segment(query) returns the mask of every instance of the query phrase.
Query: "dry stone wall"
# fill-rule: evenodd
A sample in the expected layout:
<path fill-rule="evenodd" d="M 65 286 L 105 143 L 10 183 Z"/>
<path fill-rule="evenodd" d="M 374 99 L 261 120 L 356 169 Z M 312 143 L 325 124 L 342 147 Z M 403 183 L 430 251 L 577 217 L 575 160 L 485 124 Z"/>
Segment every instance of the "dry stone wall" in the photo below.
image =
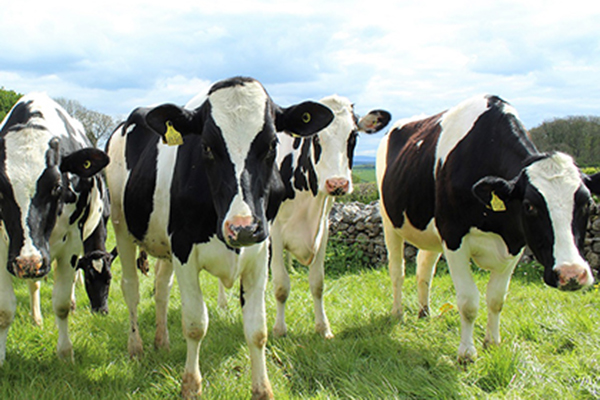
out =
<path fill-rule="evenodd" d="M 334 205 L 329 217 L 330 225 L 330 240 L 344 242 L 358 247 L 365 255 L 369 257 L 373 265 L 387 263 L 387 253 L 385 247 L 381 218 L 378 202 L 363 204 L 358 202 L 344 203 L 334 203 Z M 597 271 L 600 269 L 600 205 L 593 206 L 586 237 L 584 254 L 593 269 Z M 405 256 L 407 260 L 414 260 L 417 251 L 412 245 L 405 245 Z M 526 251 L 521 262 L 530 262 L 533 258 L 530 252 Z"/>

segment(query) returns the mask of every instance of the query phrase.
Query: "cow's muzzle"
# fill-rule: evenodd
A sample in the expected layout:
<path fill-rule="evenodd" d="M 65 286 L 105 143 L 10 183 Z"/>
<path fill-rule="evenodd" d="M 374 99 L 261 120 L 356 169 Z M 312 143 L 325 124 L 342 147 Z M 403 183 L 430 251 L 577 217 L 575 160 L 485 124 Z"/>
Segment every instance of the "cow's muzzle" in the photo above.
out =
<path fill-rule="evenodd" d="M 18 256 L 20 257 L 16 257 L 12 263 L 12 270 L 13 274 L 19 278 L 27 278 L 32 279 L 41 278 L 47 275 L 49 271 L 48 265 L 49 263 L 45 261 L 43 257 L 36 256 L 22 257 Z"/>
<path fill-rule="evenodd" d="M 347 194 L 349 189 L 350 184 L 348 180 L 344 178 L 331 178 L 326 180 L 325 185 L 326 192 L 330 195 L 335 196 L 341 196 Z"/>
<path fill-rule="evenodd" d="M 557 285 L 560 290 L 571 291 L 578 290 L 586 286 L 590 286 L 593 282 L 593 277 L 589 268 L 583 265 L 577 264 L 563 264 L 556 268 L 555 271 L 557 275 L 558 285 Z"/>
<path fill-rule="evenodd" d="M 233 247 L 242 247 L 252 245 L 260 242 L 266 239 L 266 233 L 260 222 L 256 222 L 251 216 L 245 216 L 243 217 L 237 216 L 224 222 L 224 229 L 225 237 L 227 244 Z"/>

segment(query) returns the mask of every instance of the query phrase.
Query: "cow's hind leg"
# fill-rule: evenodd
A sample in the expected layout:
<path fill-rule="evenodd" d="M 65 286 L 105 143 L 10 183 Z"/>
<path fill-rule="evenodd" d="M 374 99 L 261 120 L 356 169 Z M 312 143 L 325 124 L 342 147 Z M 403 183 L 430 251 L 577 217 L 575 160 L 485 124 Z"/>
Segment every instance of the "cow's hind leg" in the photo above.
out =
<path fill-rule="evenodd" d="M 270 382 L 267 375 L 265 353 L 267 338 L 265 299 L 265 294 L 267 278 L 267 269 L 268 261 L 266 244 L 245 248 L 246 254 L 257 251 L 257 254 L 252 254 L 243 260 L 242 282 L 244 301 L 243 311 L 244 331 L 250 354 L 252 379 L 252 399 L 272 399 L 273 395 Z"/>
<path fill-rule="evenodd" d="M 56 265 L 52 299 L 58 330 L 58 336 L 57 353 L 60 358 L 69 361 L 73 361 L 73 347 L 69 336 L 68 325 L 68 316 L 72 309 L 72 291 L 74 283 L 75 271 L 68 260 L 60 258 L 56 260 Z"/>
<path fill-rule="evenodd" d="M 500 321 L 500 314 L 504 303 L 510 282 L 511 277 L 520 257 L 515 257 L 514 261 L 509 264 L 505 269 L 500 271 L 496 270 L 491 272 L 489 281 L 487 286 L 486 299 L 488 311 L 488 319 L 484 346 L 495 345 L 500 344 L 501 340 L 499 327 Z"/>
<path fill-rule="evenodd" d="M 326 339 L 330 339 L 334 337 L 327 317 L 325 312 L 323 299 L 324 285 L 324 261 L 328 235 L 327 229 L 324 229 L 319 249 L 313 261 L 309 267 L 309 283 L 314 305 L 315 319 L 315 331 Z"/>
<path fill-rule="evenodd" d="M 29 280 L 28 284 L 30 299 L 31 315 L 34 322 L 37 326 L 43 326 L 43 318 L 41 313 L 40 296 L 40 289 L 41 283 L 37 280 Z"/>
<path fill-rule="evenodd" d="M 436 268 L 437 261 L 439 260 L 441 253 L 423 250 L 419 250 L 417 254 L 417 269 L 416 273 L 418 297 L 420 307 L 419 314 L 419 318 L 423 318 L 428 316 L 430 312 L 429 299 L 431 285 Z"/>
<path fill-rule="evenodd" d="M 185 367 L 182 382 L 182 397 L 186 399 L 190 398 L 194 398 L 201 395 L 202 387 L 202 379 L 199 367 L 199 353 L 201 341 L 205 337 L 208 326 L 208 313 L 199 284 L 198 273 L 198 269 L 190 265 L 182 266 L 176 258 L 173 258 L 173 264 L 178 283 L 180 289 L 182 316 L 183 334 L 186 340 L 187 346 L 187 353 Z"/>
<path fill-rule="evenodd" d="M 155 348 L 169 350 L 170 346 L 167 319 L 170 292 L 173 284 L 173 267 L 170 260 L 159 259 L 156 263 L 155 272 L 155 296 L 156 318 L 156 327 L 155 340 L 154 342 Z"/>
<path fill-rule="evenodd" d="M 404 239 L 399 235 L 396 232 L 390 221 L 384 217 L 383 219 L 384 235 L 388 257 L 388 266 L 392 287 L 393 295 L 392 316 L 399 319 L 403 319 L 402 290 L 404 281 L 405 273 L 404 246 Z"/>

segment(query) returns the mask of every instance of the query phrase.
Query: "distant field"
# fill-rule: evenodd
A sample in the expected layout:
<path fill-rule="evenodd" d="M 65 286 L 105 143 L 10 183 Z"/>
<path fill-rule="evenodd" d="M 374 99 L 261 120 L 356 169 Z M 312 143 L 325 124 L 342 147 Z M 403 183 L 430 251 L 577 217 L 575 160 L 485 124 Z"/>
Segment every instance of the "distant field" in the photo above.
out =
<path fill-rule="evenodd" d="M 375 168 L 374 164 L 360 164 L 353 167 L 353 175 L 355 182 L 375 182 L 376 180 Z"/>

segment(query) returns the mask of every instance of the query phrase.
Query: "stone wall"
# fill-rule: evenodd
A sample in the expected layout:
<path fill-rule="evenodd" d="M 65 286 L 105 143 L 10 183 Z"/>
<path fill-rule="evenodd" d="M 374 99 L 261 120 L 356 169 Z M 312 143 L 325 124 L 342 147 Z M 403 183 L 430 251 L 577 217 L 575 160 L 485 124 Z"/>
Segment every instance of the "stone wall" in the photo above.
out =
<path fill-rule="evenodd" d="M 358 202 L 346 203 L 334 203 L 330 216 L 330 240 L 344 242 L 360 248 L 371 260 L 372 265 L 387 263 L 387 257 L 378 202 L 374 202 L 366 205 Z M 586 237 L 584 254 L 591 267 L 596 270 L 600 269 L 600 206 L 596 205 L 593 207 Z M 405 257 L 409 260 L 414 260 L 417 251 L 412 245 L 405 245 Z M 531 254 L 527 249 L 521 262 L 527 262 L 532 260 Z"/>

